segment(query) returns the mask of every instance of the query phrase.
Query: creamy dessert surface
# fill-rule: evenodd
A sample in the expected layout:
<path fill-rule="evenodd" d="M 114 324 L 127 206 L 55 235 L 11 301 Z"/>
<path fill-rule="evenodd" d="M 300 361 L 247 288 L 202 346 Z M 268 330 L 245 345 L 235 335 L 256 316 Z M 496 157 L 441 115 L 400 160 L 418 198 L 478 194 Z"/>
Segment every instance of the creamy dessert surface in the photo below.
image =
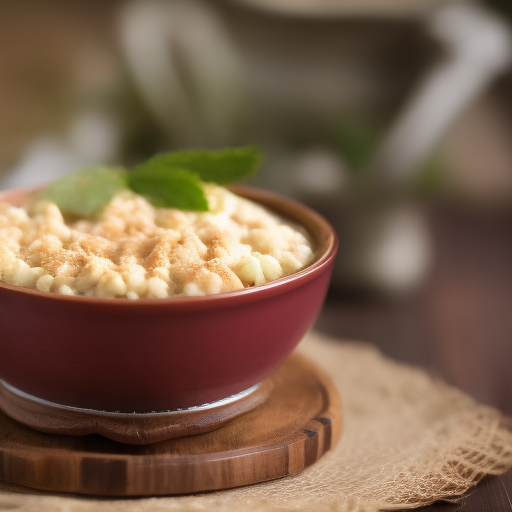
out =
<path fill-rule="evenodd" d="M 304 229 L 280 217 L 258 204 L 238 196 L 221 187 L 208 185 L 206 189 L 210 211 L 200 213 L 154 207 L 143 198 L 129 191 L 122 191 L 113 198 L 96 220 L 66 220 L 55 203 L 39 200 L 21 209 L 0 201 L 0 280 L 13 285 L 68 295 L 114 298 L 163 298 L 171 296 L 194 296 L 227 292 L 258 286 L 301 270 L 313 260 L 314 254 L 311 240 Z"/>

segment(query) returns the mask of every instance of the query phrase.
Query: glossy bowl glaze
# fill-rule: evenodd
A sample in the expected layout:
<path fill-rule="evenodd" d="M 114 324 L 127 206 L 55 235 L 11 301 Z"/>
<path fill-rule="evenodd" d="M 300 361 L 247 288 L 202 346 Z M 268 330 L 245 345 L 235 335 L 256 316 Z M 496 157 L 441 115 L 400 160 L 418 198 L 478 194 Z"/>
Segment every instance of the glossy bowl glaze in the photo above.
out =
<path fill-rule="evenodd" d="M 205 296 L 137 300 L 73 297 L 21 288 L 0 282 L 0 380 L 29 395 L 58 404 L 104 411 L 137 412 L 165 411 L 211 403 L 249 389 L 273 372 L 287 357 L 315 321 L 325 297 L 337 248 L 337 237 L 329 223 L 309 208 L 275 194 L 247 187 L 233 187 L 233 191 L 303 225 L 311 234 L 316 244 L 316 259 L 305 270 L 262 286 L 229 293 Z M 19 206 L 34 189 L 0 191 L 0 199 Z"/>

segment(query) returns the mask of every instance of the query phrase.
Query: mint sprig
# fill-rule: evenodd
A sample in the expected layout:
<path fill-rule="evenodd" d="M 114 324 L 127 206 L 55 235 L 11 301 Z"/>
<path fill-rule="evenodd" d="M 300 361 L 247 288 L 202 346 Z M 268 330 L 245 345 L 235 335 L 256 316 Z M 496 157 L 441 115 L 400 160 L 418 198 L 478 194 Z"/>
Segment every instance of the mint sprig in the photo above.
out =
<path fill-rule="evenodd" d="M 176 208 L 191 211 L 208 211 L 208 204 L 203 187 L 203 182 L 209 182 L 225 185 L 252 175 L 261 164 L 261 152 L 252 146 L 238 148 L 229 148 L 221 150 L 197 150 L 179 151 L 157 155 L 130 171 L 102 166 L 82 169 L 57 180 L 46 189 L 43 197 L 56 203 L 64 213 L 87 217 L 91 217 L 100 212 L 118 191 L 124 188 L 128 188 L 143 196 L 156 207 Z"/>

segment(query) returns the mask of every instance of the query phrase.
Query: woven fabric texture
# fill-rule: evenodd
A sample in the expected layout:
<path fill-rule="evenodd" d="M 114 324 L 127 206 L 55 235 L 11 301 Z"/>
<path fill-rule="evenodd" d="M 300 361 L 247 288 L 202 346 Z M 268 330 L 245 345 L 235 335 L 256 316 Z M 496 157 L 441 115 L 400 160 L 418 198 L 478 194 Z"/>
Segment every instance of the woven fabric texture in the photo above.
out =
<path fill-rule="evenodd" d="M 512 467 L 512 433 L 502 426 L 504 418 L 498 411 L 478 404 L 465 394 L 430 376 L 423 370 L 395 362 L 383 356 L 373 346 L 330 339 L 317 333 L 310 333 L 298 348 L 331 376 L 341 395 L 344 419 L 341 440 L 333 451 L 301 474 L 272 482 L 226 491 L 194 496 L 104 500 L 51 494 L 0 484 L 0 510 L 15 510 L 19 512 L 160 512 L 169 511 L 192 512 L 264 511 L 369 512 L 412 508 L 461 495 L 488 474 L 501 474 Z"/>

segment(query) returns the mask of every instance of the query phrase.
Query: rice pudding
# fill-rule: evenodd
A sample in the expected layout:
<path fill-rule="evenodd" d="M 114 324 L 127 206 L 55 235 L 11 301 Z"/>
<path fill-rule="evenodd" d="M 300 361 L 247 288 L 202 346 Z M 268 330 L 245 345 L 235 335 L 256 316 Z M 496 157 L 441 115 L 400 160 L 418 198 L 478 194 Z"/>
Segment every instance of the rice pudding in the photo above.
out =
<path fill-rule="evenodd" d="M 229 292 L 261 285 L 302 270 L 314 260 L 314 249 L 310 236 L 302 227 L 273 213 L 261 205 L 236 195 L 221 186 L 206 185 L 205 190 L 210 208 L 209 212 L 192 212 L 166 208 L 156 208 L 142 197 L 129 190 L 124 190 L 115 195 L 95 220 L 65 218 L 55 203 L 35 199 L 22 208 L 0 201 L 0 280 L 9 284 L 60 294 L 94 297 L 136 299 L 143 298 L 163 298 L 177 296 L 196 296 Z"/>

